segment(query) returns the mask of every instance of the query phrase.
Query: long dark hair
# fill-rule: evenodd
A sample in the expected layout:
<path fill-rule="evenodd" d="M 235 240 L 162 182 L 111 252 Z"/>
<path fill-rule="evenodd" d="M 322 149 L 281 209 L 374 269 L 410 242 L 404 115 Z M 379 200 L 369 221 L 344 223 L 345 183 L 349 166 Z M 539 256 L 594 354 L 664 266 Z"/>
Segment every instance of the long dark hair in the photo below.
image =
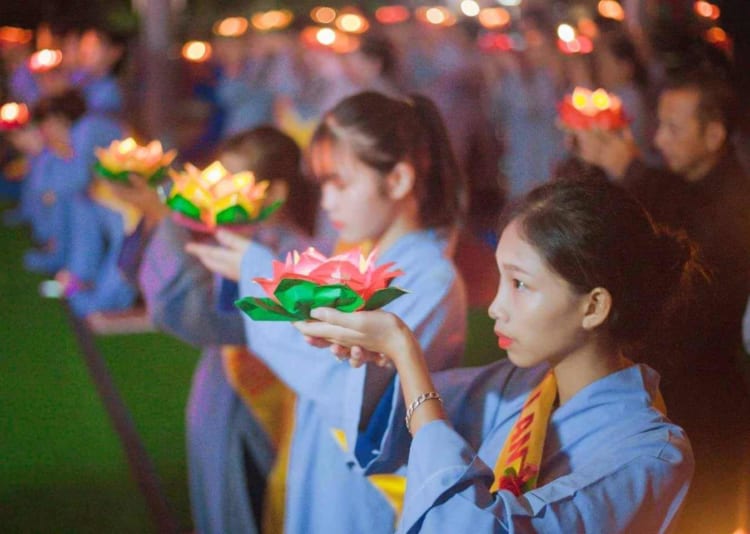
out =
<path fill-rule="evenodd" d="M 686 236 L 655 225 L 640 203 L 625 190 L 602 177 L 561 178 L 538 187 L 519 202 L 508 207 L 503 216 L 503 222 L 518 221 L 522 237 L 537 250 L 549 267 L 567 281 L 575 291 L 584 294 L 597 287 L 605 288 L 612 296 L 612 308 L 604 326 L 614 343 L 625 350 L 642 348 L 653 328 L 661 324 L 686 303 L 692 284 L 706 277 L 705 272 L 698 260 L 698 249 Z"/>
<path fill-rule="evenodd" d="M 326 114 L 313 135 L 311 147 L 326 139 L 337 143 L 343 140 L 349 143 L 358 159 L 383 175 L 388 174 L 400 161 L 409 161 L 415 169 L 415 190 L 418 201 L 421 224 L 425 227 L 445 227 L 457 224 L 463 217 L 466 206 L 466 185 L 453 151 L 440 113 L 432 101 L 425 96 L 413 95 L 407 100 L 395 99 L 376 92 L 363 92 L 344 99 Z"/>

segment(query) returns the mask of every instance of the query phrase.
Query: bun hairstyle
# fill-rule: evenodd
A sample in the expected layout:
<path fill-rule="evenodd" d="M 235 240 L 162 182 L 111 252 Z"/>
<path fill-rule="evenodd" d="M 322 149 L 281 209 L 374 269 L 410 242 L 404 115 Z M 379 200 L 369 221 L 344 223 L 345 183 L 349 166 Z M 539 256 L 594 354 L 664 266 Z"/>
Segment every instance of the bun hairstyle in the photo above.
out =
<path fill-rule="evenodd" d="M 597 287 L 605 288 L 612 295 L 612 307 L 604 326 L 612 341 L 624 349 L 640 349 L 654 329 L 662 325 L 685 304 L 693 283 L 705 278 L 705 272 L 697 258 L 697 248 L 686 236 L 655 225 L 640 203 L 625 190 L 603 178 L 561 178 L 536 188 L 518 203 L 509 207 L 504 214 L 503 221 L 518 221 L 523 238 L 534 247 L 552 269 L 569 283 L 575 291 L 584 294 Z"/>
<path fill-rule="evenodd" d="M 465 181 L 453 152 L 444 123 L 435 104 L 425 96 L 414 95 L 407 100 L 396 99 L 376 92 L 368 91 L 351 96 L 343 100 L 326 114 L 314 133 L 311 145 L 327 140 L 334 142 L 347 141 L 359 160 L 383 175 L 387 175 L 400 161 L 407 161 L 413 165 L 415 172 L 415 190 L 418 201 L 421 222 L 424 227 L 443 227 L 455 225 L 461 220 L 465 212 L 467 202 Z"/>

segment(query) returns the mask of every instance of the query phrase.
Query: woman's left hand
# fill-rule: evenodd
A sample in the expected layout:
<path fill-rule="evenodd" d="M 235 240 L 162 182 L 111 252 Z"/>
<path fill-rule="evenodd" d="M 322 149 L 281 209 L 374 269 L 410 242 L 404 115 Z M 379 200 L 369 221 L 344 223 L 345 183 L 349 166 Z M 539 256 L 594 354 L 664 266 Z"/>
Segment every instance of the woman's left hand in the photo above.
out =
<path fill-rule="evenodd" d="M 235 233 L 224 230 L 218 230 L 215 235 L 220 246 L 209 245 L 193 242 L 187 244 L 185 250 L 196 257 L 210 270 L 230 280 L 238 281 L 240 277 L 240 270 L 242 258 L 251 241 Z"/>

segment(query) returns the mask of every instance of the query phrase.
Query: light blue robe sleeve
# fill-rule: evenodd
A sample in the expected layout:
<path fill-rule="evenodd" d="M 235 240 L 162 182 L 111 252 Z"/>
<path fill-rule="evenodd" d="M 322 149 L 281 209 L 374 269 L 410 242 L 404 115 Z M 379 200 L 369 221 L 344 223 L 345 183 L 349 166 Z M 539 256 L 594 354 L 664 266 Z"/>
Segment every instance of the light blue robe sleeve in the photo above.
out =
<path fill-rule="evenodd" d="M 139 280 L 150 317 L 154 324 L 190 344 L 201 347 L 226 344 L 241 345 L 245 343 L 243 325 L 238 311 L 221 311 L 217 305 L 215 278 L 196 258 L 186 253 L 183 247 L 191 240 L 189 231 L 177 225 L 169 218 L 165 218 L 156 229 L 146 248 L 139 272 Z"/>
<path fill-rule="evenodd" d="M 668 530 L 687 491 L 692 469 L 691 455 L 685 441 L 676 436 L 670 436 L 667 442 L 656 439 L 644 442 L 644 437 L 639 435 L 619 444 L 614 454 L 604 454 L 571 473 L 518 497 L 505 490 L 493 494 L 488 491 L 493 479 L 492 471 L 460 436 L 443 421 L 435 421 L 421 428 L 412 445 L 408 471 L 409 484 L 404 512 L 398 532 L 454 532 L 462 525 L 471 525 L 475 532 L 605 532 L 609 533 L 646 532 L 664 532 Z"/>
<path fill-rule="evenodd" d="M 360 397 L 366 376 L 366 366 L 356 370 L 336 360 L 328 349 L 315 348 L 308 344 L 292 324 L 284 322 L 259 322 L 245 318 L 245 327 L 250 350 L 266 362 L 273 371 L 298 394 L 316 402 L 329 419 L 330 425 L 340 428 L 351 425 L 352 420 L 344 421 L 346 399 L 351 395 Z M 413 259 L 422 265 L 419 269 L 404 256 L 396 254 L 397 266 L 407 273 L 394 283 L 410 292 L 392 302 L 386 309 L 399 316 L 415 333 L 427 356 L 431 369 L 442 369 L 458 365 L 462 356 L 466 324 L 466 307 L 464 289 L 454 270 L 446 268 L 441 258 Z M 256 277 L 269 278 L 272 274 L 271 262 L 274 258 L 268 249 L 254 242 L 248 249 L 243 259 L 240 296 L 266 297 L 261 287 L 252 281 Z M 416 242 L 411 255 L 419 257 L 418 246 Z"/>

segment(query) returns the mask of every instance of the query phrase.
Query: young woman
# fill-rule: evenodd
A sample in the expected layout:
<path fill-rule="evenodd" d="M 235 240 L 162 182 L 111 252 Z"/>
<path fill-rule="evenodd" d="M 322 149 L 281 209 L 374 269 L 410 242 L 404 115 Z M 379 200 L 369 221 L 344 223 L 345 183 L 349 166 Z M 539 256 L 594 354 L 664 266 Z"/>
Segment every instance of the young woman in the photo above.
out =
<path fill-rule="evenodd" d="M 439 113 L 429 100 L 418 96 L 406 101 L 367 91 L 345 99 L 325 115 L 313 137 L 311 155 L 312 170 L 322 185 L 322 206 L 338 230 L 340 240 L 352 243 L 373 242 L 379 253 L 379 263 L 393 261 L 404 273 L 394 283 L 410 292 L 387 306 L 411 327 L 431 369 L 454 367 L 460 361 L 465 333 L 466 305 L 462 283 L 446 252 L 452 231 L 462 210 L 463 186 Z M 245 321 L 248 346 L 298 395 L 286 484 L 285 532 L 367 533 L 393 531 L 404 486 L 398 478 L 366 478 L 354 465 L 354 443 L 343 439 L 345 405 L 359 388 L 376 389 L 391 380 L 393 369 L 372 368 L 366 385 L 364 369 L 353 369 L 331 357 L 326 349 L 310 346 L 290 323 Z M 236 256 L 243 254 L 240 289 L 242 295 L 262 296 L 260 287 L 252 282 L 255 277 L 270 277 L 273 256 L 263 245 L 220 234 L 225 250 L 193 245 L 190 249 L 212 268 L 222 271 L 236 269 Z"/>
<path fill-rule="evenodd" d="M 647 366 L 633 363 L 645 334 L 660 325 L 687 281 L 701 273 L 692 244 L 654 226 L 639 204 L 624 191 L 604 179 L 557 180 L 534 190 L 510 213 L 495 254 L 501 278 L 496 297 L 489 309 L 501 349 L 506 349 L 509 359 L 481 368 L 448 371 L 430 376 L 412 333 L 398 316 L 381 311 L 344 314 L 326 308 L 312 313 L 320 321 L 297 324 L 304 335 L 349 347 L 356 365 L 384 355 L 396 366 L 404 401 L 387 418 L 357 421 L 352 439 L 366 453 L 356 458 L 368 473 L 394 471 L 408 462 L 408 491 L 398 532 L 459 532 L 470 526 L 476 532 L 662 532 L 669 528 L 688 489 L 693 467 L 691 448 L 683 431 L 666 418 L 658 389 L 658 374 Z M 359 404 L 350 400 L 346 408 L 359 415 Z"/>
<path fill-rule="evenodd" d="M 139 273 L 139 279 L 151 319 L 156 326 L 193 345 L 203 347 L 203 354 L 194 376 L 187 411 L 187 447 L 191 503 L 195 530 L 202 533 L 259 532 L 266 476 L 275 455 L 274 429 L 268 427 L 262 414 L 249 409 L 251 395 L 264 396 L 270 410 L 278 391 L 272 377 L 244 351 L 238 351 L 235 346 L 245 347 L 245 335 L 239 312 L 232 304 L 237 297 L 236 287 L 205 269 L 197 259 L 185 252 L 185 246 L 197 237 L 167 217 L 161 204 L 152 200 L 156 193 L 143 183 L 133 188 L 122 188 L 122 193 L 139 206 L 153 206 L 145 211 L 148 218 L 159 220 L 144 252 Z M 309 245 L 313 214 L 309 212 L 310 185 L 304 182 L 300 169 L 300 150 L 291 138 L 274 128 L 263 126 L 236 135 L 225 141 L 218 151 L 219 160 L 230 172 L 253 171 L 257 180 L 271 180 L 266 201 L 286 199 L 284 206 L 270 218 L 251 229 L 255 237 L 281 256 Z M 236 377 L 249 367 L 255 372 L 252 392 L 237 387 Z"/>

